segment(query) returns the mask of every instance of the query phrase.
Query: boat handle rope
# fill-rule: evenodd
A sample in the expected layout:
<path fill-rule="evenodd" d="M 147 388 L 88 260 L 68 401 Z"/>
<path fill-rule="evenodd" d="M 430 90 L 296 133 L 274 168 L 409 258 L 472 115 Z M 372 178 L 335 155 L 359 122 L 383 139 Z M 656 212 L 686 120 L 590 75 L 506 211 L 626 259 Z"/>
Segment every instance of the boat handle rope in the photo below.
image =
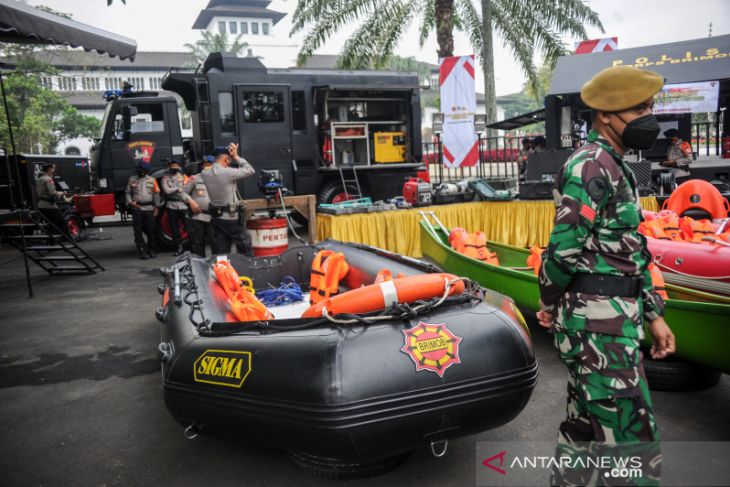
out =
<path fill-rule="evenodd" d="M 711 280 L 723 280 L 730 279 L 730 276 L 702 276 L 686 273 L 667 266 L 661 263 L 661 256 L 656 256 L 654 259 L 654 263 L 659 267 L 666 270 L 670 273 L 675 273 L 687 277 L 704 279 Z"/>
<path fill-rule="evenodd" d="M 706 236 L 701 238 L 701 240 L 711 242 L 718 245 L 728 247 L 730 247 L 730 243 L 724 241 L 711 236 Z"/>

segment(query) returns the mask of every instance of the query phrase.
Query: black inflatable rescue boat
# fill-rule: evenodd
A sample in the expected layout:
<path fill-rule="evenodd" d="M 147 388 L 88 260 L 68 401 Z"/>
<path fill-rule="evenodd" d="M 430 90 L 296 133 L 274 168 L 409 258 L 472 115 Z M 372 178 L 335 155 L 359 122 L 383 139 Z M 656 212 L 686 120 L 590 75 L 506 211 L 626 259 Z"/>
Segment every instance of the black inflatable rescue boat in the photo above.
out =
<path fill-rule="evenodd" d="M 232 314 L 212 267 L 221 257 L 201 259 L 185 255 L 163 271 L 164 281 L 159 287 L 164 303 L 156 312 L 162 326 L 159 356 L 162 363 L 162 382 L 166 406 L 190 439 L 199 434 L 236 434 L 249 445 L 260 445 L 288 451 L 296 465 L 330 477 L 354 477 L 378 473 L 394 467 L 412 451 L 426 447 L 438 456 L 445 453 L 448 440 L 498 427 L 514 419 L 528 402 L 539 373 L 528 329 L 511 298 L 466 282 L 462 292 L 449 294 L 448 280 L 443 294 L 404 304 L 393 298 L 387 308 L 362 314 L 345 313 L 349 291 L 373 285 L 383 272 L 394 276 L 396 285 L 383 285 L 382 296 L 396 292 L 398 279 L 419 276 L 429 280 L 442 270 L 431 264 L 361 245 L 327 241 L 316 245 L 293 248 L 276 257 L 250 258 L 235 254 L 225 257 L 239 275 L 249 277 L 257 292 L 278 285 L 289 275 L 307 292 L 314 258 L 321 249 L 343 253 L 349 269 L 340 283 L 339 313 L 318 313 L 317 317 L 301 318 L 311 303 L 306 301 L 268 308 L 274 318 L 255 321 L 238 321 Z"/>

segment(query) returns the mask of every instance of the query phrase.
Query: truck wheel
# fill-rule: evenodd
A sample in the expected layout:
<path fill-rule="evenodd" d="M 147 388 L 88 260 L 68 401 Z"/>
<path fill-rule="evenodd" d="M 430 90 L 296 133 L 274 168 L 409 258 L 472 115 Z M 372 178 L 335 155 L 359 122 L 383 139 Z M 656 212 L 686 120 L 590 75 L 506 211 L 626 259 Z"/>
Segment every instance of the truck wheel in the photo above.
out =
<path fill-rule="evenodd" d="M 170 223 L 166 209 L 163 206 L 159 211 L 156 228 L 157 228 L 157 243 L 160 248 L 167 248 L 172 249 L 174 248 Z M 183 224 L 181 222 L 180 231 L 180 235 L 184 246 L 189 238 Z"/>
<path fill-rule="evenodd" d="M 651 390 L 672 391 L 685 391 L 706 389 L 715 385 L 720 381 L 722 373 L 718 370 L 671 357 L 661 360 L 652 360 L 645 350 L 643 362 L 648 384 Z"/>
<path fill-rule="evenodd" d="M 318 204 L 327 204 L 340 203 L 349 200 L 356 199 L 358 191 L 356 186 L 352 184 L 346 184 L 346 188 L 344 190 L 341 182 L 336 180 L 332 180 L 323 185 L 317 195 L 317 200 Z"/>
<path fill-rule="evenodd" d="M 66 213 L 64 218 L 67 232 L 71 238 L 75 241 L 80 240 L 82 235 L 83 223 L 80 217 L 76 214 L 70 213 Z"/>
<path fill-rule="evenodd" d="M 412 452 L 408 452 L 376 461 L 365 463 L 350 463 L 339 460 L 315 456 L 303 453 L 289 452 L 290 461 L 297 467 L 313 475 L 324 478 L 336 480 L 341 480 L 365 478 L 385 473 L 396 468 L 410 456 Z"/>

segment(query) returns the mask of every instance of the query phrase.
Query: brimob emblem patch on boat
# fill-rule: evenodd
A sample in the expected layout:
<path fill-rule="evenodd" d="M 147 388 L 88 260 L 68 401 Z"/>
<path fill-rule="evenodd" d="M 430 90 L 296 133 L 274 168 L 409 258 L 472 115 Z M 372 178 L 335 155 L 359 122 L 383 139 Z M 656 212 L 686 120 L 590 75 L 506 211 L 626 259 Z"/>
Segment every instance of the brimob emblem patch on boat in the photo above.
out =
<path fill-rule="evenodd" d="M 431 324 L 420 322 L 414 327 L 403 331 L 405 338 L 405 344 L 401 351 L 407 354 L 415 363 L 417 371 L 426 370 L 431 371 L 442 377 L 445 371 L 452 365 L 461 363 L 458 349 L 461 338 L 453 334 L 447 327 L 445 323 L 437 324 Z"/>
<path fill-rule="evenodd" d="M 251 371 L 251 352 L 244 351 L 222 350 L 206 350 L 194 363 L 194 380 L 197 382 L 237 388 L 241 387 Z"/>

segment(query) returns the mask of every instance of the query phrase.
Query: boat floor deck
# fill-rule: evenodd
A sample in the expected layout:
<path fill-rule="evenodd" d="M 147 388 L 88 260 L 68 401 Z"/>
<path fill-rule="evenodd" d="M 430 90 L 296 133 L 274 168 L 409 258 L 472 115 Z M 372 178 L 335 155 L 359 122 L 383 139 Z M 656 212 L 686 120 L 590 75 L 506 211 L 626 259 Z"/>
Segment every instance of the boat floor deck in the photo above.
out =
<path fill-rule="evenodd" d="M 199 436 L 195 441 L 184 440 L 182 427 L 169 416 L 162 399 L 157 351 L 160 327 L 153 314 L 161 299 L 155 288 L 160 279 L 157 268 L 172 261 L 171 253 L 163 253 L 154 261 L 137 260 L 130 226 L 105 228 L 103 234 L 112 239 L 81 244 L 108 269 L 93 276 L 50 277 L 37 267 L 30 267 L 37 298 L 30 300 L 26 297 L 23 264 L 12 249 L 0 248 L 0 302 L 2 306 L 0 333 L 0 469 L 3 485 L 81 485 L 270 486 L 274 485 L 317 486 L 476 486 L 476 441 L 554 441 L 565 410 L 567 372 L 558 360 L 550 338 L 528 314 L 540 365 L 540 378 L 531 401 L 515 420 L 500 428 L 451 442 L 446 457 L 436 460 L 425 449 L 416 453 L 399 468 L 374 480 L 353 482 L 324 481 L 295 469 L 281 452 L 246 445 L 240 441 Z M 719 385 L 706 391 L 681 393 L 652 393 L 662 440 L 730 441 L 730 376 L 724 375 Z"/>

